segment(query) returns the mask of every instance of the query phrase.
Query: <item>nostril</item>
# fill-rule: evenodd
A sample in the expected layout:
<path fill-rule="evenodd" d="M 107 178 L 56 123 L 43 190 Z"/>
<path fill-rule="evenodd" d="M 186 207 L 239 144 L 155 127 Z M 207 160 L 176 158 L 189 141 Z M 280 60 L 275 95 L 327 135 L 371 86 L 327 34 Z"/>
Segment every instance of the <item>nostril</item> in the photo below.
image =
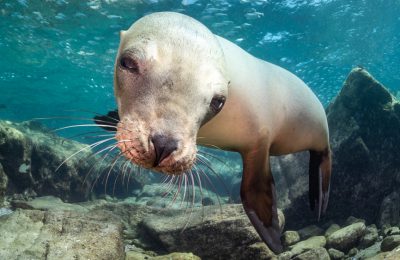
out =
<path fill-rule="evenodd" d="M 159 165 L 162 161 L 178 148 L 178 143 L 176 139 L 170 138 L 164 135 L 154 135 L 151 140 L 153 144 L 155 151 L 156 157 L 153 166 L 155 167 Z"/>

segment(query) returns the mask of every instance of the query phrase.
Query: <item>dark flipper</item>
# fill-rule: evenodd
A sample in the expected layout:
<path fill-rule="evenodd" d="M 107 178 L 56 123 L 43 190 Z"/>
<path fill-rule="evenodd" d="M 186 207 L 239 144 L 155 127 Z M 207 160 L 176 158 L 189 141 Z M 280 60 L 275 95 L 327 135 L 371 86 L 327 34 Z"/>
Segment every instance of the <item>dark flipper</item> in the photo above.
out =
<path fill-rule="evenodd" d="M 241 197 L 244 208 L 251 222 L 262 239 L 268 246 L 272 250 L 276 253 L 282 252 L 282 246 L 280 238 L 281 234 L 278 217 L 276 202 L 275 187 L 273 177 L 270 170 L 269 163 L 269 156 L 267 155 L 259 158 L 249 158 L 243 157 L 244 168 L 241 189 Z M 260 157 L 258 153 L 256 157 Z"/>
<path fill-rule="evenodd" d="M 329 196 L 330 185 L 331 167 L 331 153 L 328 147 L 325 151 L 319 152 L 310 150 L 309 175 L 309 198 L 311 211 L 317 208 L 318 220 L 320 219 L 321 214 L 325 213 L 327 207 Z"/>
<path fill-rule="evenodd" d="M 94 122 L 100 126 L 98 127 L 100 127 L 108 131 L 116 131 L 116 127 L 119 121 L 118 109 L 113 111 L 110 111 L 106 114 L 108 115 L 98 115 L 93 118 Z"/>

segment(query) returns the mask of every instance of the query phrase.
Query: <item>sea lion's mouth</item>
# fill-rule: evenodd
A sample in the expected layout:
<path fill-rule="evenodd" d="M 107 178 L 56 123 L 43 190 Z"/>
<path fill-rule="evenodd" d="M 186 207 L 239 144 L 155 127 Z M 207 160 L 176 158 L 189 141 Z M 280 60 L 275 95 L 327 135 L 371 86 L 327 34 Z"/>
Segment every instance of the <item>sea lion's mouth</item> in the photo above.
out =
<path fill-rule="evenodd" d="M 175 138 L 171 136 L 156 134 L 150 134 L 145 127 L 140 127 L 141 123 L 135 122 L 135 127 L 132 127 L 132 123 L 128 123 L 118 122 L 117 131 L 115 137 L 117 140 L 117 147 L 121 150 L 121 155 L 133 163 L 142 167 L 169 175 L 180 175 L 190 170 L 195 163 L 197 150 L 196 146 L 194 141 L 182 141 L 184 138 Z"/>

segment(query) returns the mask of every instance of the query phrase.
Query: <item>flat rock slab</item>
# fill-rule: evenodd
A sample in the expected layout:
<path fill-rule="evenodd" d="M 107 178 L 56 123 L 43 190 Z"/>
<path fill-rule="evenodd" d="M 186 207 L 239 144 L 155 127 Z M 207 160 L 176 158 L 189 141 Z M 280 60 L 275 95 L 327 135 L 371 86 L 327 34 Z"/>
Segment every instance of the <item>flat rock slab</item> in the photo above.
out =
<path fill-rule="evenodd" d="M 142 253 L 136 252 L 127 252 L 125 259 L 126 260 L 201 260 L 200 258 L 196 256 L 191 253 L 172 253 L 167 255 L 157 256 L 150 256 Z"/>
<path fill-rule="evenodd" d="M 124 259 L 124 251 L 121 232 L 122 228 L 121 224 L 115 220 L 112 214 L 105 211 L 99 211 L 90 213 L 86 213 L 67 211 L 50 211 L 28 210 L 17 209 L 14 213 L 0 217 L 0 259 L 6 259 L 10 260 L 17 259 Z"/>
<path fill-rule="evenodd" d="M 45 196 L 41 197 L 38 197 L 32 200 L 28 201 L 22 201 L 24 200 L 18 201 L 19 200 L 12 201 L 12 203 L 15 207 L 25 209 L 49 210 L 56 210 L 71 211 L 88 212 L 88 209 L 84 207 L 77 204 L 65 203 L 59 198 L 52 196 Z"/>
<path fill-rule="evenodd" d="M 204 207 L 204 210 L 200 210 L 194 209 L 192 213 L 189 209 L 184 215 L 181 210 L 164 212 L 148 218 L 143 221 L 143 227 L 146 233 L 150 234 L 153 238 L 159 240 L 166 250 L 171 252 L 176 251 L 190 251 L 204 259 L 269 259 L 275 256 L 261 240 L 246 215 L 241 205 L 223 205 L 221 209 L 215 206 Z"/>
<path fill-rule="evenodd" d="M 289 247 L 289 248 L 291 252 L 292 256 L 295 256 L 303 253 L 309 250 L 317 248 L 325 247 L 326 243 L 326 238 L 323 236 L 314 236 L 316 237 L 311 237 L 303 241 L 301 241 Z"/>

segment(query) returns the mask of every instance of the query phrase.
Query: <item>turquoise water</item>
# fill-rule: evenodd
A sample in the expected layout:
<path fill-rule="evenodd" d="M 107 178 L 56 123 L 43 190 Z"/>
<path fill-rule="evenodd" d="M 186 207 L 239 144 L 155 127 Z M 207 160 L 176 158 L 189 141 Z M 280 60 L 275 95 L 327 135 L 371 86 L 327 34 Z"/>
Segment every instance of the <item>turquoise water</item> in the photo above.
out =
<path fill-rule="evenodd" d="M 0 4 L 0 89 L 0 118 L 17 121 L 46 116 L 78 115 L 83 113 L 66 111 L 70 109 L 83 109 L 101 113 L 115 107 L 112 87 L 113 65 L 119 39 L 118 32 L 129 27 L 131 23 L 146 14 L 157 11 L 176 11 L 190 15 L 204 23 L 214 32 L 236 43 L 254 55 L 277 64 L 297 74 L 312 88 L 325 105 L 337 94 L 347 74 L 353 66 L 360 65 L 366 68 L 380 81 L 396 92 L 400 89 L 400 0 L 307 0 L 208 1 L 106 0 L 78 1 L 54 0 L 50 1 L 2 0 Z"/>

